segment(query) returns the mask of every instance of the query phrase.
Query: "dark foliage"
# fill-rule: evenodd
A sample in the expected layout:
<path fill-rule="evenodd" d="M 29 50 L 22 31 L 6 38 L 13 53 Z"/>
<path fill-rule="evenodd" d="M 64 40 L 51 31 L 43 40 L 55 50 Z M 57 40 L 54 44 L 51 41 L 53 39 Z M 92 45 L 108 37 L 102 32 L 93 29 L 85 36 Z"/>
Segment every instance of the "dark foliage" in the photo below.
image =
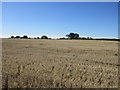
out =
<path fill-rule="evenodd" d="M 15 38 L 20 38 L 20 36 L 16 36 Z"/>
<path fill-rule="evenodd" d="M 85 38 L 88 40 L 92 40 L 92 38 L 90 37 Z"/>
<path fill-rule="evenodd" d="M 21 38 L 25 39 L 28 39 L 27 35 L 25 35 Z"/>
<path fill-rule="evenodd" d="M 48 39 L 48 37 L 44 35 L 40 38 L 43 39 Z"/>
<path fill-rule="evenodd" d="M 92 39 L 95 40 L 102 40 L 113 41 L 120 41 L 120 39 L 109 39 L 105 38 L 101 38 L 99 39 Z"/>
<path fill-rule="evenodd" d="M 13 36 L 11 36 L 11 38 L 16 38 Z"/>
<path fill-rule="evenodd" d="M 37 39 L 40 39 L 38 36 Z"/>
<path fill-rule="evenodd" d="M 88 39 L 85 37 L 81 37 L 82 40 Z"/>
<path fill-rule="evenodd" d="M 61 39 L 65 39 L 64 36 L 63 38 L 59 38 Z"/>
<path fill-rule="evenodd" d="M 79 34 L 74 33 L 71 33 L 66 35 L 69 39 L 79 39 Z"/>

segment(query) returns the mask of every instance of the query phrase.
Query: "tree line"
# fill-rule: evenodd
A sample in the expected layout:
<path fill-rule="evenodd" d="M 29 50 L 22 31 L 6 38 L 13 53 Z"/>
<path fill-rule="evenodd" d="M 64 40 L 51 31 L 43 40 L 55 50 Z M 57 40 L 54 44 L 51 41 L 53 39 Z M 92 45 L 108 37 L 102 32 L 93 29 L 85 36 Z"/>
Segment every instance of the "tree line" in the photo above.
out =
<path fill-rule="evenodd" d="M 66 35 L 67 38 L 62 37 L 64 38 L 56 38 L 59 39 L 93 39 L 90 37 L 85 38 L 87 37 L 79 37 L 79 34 L 75 33 L 70 33 Z M 27 35 L 22 36 L 24 37 L 16 36 L 11 36 L 11 38 L 20 39 L 52 39 L 47 37 L 49 36 L 44 35 L 40 37 L 36 37 L 32 38 L 27 36 Z"/>
<path fill-rule="evenodd" d="M 16 36 L 11 36 L 11 38 L 18 39 L 52 39 L 50 38 L 49 38 L 45 35 L 44 35 L 40 37 L 36 37 L 32 38 L 27 36 L 27 35 L 22 36 L 24 37 Z"/>
<path fill-rule="evenodd" d="M 70 33 L 65 36 L 68 38 L 62 37 L 64 38 L 56 38 L 58 39 L 62 40 L 60 39 L 70 40 L 75 39 L 88 40 L 109 40 L 116 41 L 120 41 L 120 39 L 108 39 L 102 38 L 96 39 L 89 37 L 80 37 L 80 35 L 76 33 Z M 11 38 L 18 39 L 52 39 L 47 37 L 49 36 L 44 35 L 40 37 L 36 37 L 32 38 L 27 36 L 27 35 L 22 36 L 24 37 L 16 36 L 11 36 Z"/>

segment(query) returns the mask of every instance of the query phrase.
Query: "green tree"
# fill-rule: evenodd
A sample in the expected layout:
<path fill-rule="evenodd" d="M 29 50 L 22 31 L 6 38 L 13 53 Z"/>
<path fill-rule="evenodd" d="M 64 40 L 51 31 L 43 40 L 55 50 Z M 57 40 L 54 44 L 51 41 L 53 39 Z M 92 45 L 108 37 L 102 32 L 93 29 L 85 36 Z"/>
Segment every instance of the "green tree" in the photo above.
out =
<path fill-rule="evenodd" d="M 11 36 L 11 38 L 16 38 L 13 36 Z"/>
<path fill-rule="evenodd" d="M 70 39 L 78 39 L 79 38 L 79 34 L 75 33 L 69 33 L 71 34 L 67 34 L 66 37 L 68 37 Z"/>
<path fill-rule="evenodd" d="M 27 35 L 24 35 L 23 38 L 26 39 L 28 38 Z"/>
<path fill-rule="evenodd" d="M 43 39 L 48 39 L 48 37 L 44 35 L 40 38 Z"/>
<path fill-rule="evenodd" d="M 20 38 L 20 36 L 16 36 L 15 38 Z"/>

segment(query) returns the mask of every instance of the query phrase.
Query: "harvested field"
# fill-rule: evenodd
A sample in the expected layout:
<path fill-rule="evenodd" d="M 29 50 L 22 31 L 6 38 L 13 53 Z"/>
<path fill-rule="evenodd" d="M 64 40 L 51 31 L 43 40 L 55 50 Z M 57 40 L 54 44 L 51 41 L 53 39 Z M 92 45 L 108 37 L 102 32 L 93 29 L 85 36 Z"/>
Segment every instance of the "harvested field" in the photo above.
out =
<path fill-rule="evenodd" d="M 30 39 L 3 39 L 2 61 L 3 73 L 3 87 L 16 88 L 117 88 L 118 86 L 118 55 L 118 42 L 116 41 L 106 41 L 84 40 L 52 40 Z"/>

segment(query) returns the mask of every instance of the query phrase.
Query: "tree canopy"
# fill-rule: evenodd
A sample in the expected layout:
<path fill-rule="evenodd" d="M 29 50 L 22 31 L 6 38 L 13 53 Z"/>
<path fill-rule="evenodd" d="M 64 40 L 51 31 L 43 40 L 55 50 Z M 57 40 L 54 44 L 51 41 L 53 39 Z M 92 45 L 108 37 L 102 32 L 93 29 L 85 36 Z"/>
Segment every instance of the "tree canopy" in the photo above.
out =
<path fill-rule="evenodd" d="M 21 38 L 27 39 L 28 38 L 27 35 L 25 35 Z"/>
<path fill-rule="evenodd" d="M 69 39 L 78 39 L 79 38 L 79 34 L 75 33 L 71 33 L 66 35 Z"/>
<path fill-rule="evenodd" d="M 43 39 L 48 39 L 48 37 L 44 35 L 40 38 Z"/>
<path fill-rule="evenodd" d="M 15 38 L 20 38 L 20 36 L 16 36 Z"/>

